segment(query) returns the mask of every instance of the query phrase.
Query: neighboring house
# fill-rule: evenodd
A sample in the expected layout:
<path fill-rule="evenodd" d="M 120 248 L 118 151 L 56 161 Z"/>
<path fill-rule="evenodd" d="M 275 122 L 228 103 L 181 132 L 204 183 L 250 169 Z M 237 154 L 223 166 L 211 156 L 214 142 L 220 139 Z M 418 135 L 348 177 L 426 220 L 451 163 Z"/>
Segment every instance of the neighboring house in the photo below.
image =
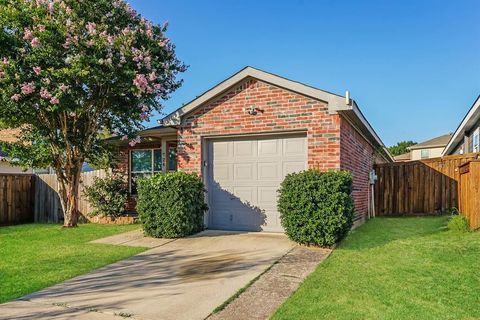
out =
<path fill-rule="evenodd" d="M 20 167 L 10 165 L 10 159 L 6 153 L 2 151 L 0 146 L 0 174 L 3 173 L 32 173 L 32 169 L 25 170 Z M 17 139 L 17 135 L 20 133 L 20 129 L 4 129 L 0 131 L 0 141 L 5 142 L 15 142 Z"/>
<path fill-rule="evenodd" d="M 206 186 L 209 210 L 205 218 L 206 226 L 212 229 L 282 231 L 277 206 L 277 191 L 286 174 L 312 168 L 323 170 L 338 169 L 350 170 L 353 174 L 354 184 L 353 195 L 357 214 L 355 223 L 360 223 L 368 216 L 370 196 L 369 175 L 375 162 L 383 163 L 394 161 L 384 145 L 353 100 L 250 67 L 246 67 L 161 120 L 161 125 L 138 133 L 143 142 L 130 147 L 128 141 L 114 140 L 120 145 L 116 170 L 127 177 L 131 194 L 130 208 L 133 209 L 136 191 L 135 184 L 136 179 L 158 172 L 178 170 L 200 174 Z"/>
<path fill-rule="evenodd" d="M 469 153 L 480 152 L 480 97 L 479 95 L 460 124 L 445 148 L 443 151 L 442 155 L 464 154 Z"/>
<path fill-rule="evenodd" d="M 2 151 L 0 146 L 0 173 L 24 173 L 47 174 L 53 174 L 54 170 L 51 168 L 37 169 L 33 169 L 29 168 L 25 170 L 21 167 L 16 166 L 12 166 L 10 163 L 11 159 L 6 153 Z M 17 137 L 20 132 L 20 129 L 4 129 L 0 131 L 0 141 L 5 142 L 13 142 L 17 141 Z M 88 172 L 94 170 L 88 163 L 84 163 L 82 167 L 82 172 Z"/>
<path fill-rule="evenodd" d="M 394 158 L 396 162 L 401 162 L 419 160 L 441 157 L 442 156 L 442 152 L 453 135 L 450 133 L 416 144 L 408 148 L 409 152 L 395 157 Z"/>
<path fill-rule="evenodd" d="M 396 162 L 403 162 L 410 161 L 411 159 L 411 153 L 409 152 L 396 156 L 394 156 L 395 163 Z"/>

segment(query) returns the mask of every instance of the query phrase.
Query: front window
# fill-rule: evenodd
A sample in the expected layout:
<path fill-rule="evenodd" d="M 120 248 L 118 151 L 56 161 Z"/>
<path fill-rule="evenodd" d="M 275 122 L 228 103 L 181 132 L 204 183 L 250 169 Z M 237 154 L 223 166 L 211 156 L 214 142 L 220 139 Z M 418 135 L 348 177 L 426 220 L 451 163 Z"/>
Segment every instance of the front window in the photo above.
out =
<path fill-rule="evenodd" d="M 428 159 L 430 156 L 430 151 L 428 150 L 421 150 L 421 159 Z"/>
<path fill-rule="evenodd" d="M 137 194 L 136 183 L 139 179 L 147 177 L 162 171 L 162 158 L 161 149 L 144 149 L 140 150 L 131 150 L 131 165 L 130 172 L 131 170 L 130 183 L 130 192 L 133 194 Z"/>

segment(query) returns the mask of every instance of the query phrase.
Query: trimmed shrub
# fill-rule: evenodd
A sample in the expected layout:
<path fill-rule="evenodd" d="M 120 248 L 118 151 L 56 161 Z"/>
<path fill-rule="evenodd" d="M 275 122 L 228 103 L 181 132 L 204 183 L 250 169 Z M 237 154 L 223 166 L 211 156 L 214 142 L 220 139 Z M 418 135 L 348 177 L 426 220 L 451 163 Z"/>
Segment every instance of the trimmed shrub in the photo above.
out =
<path fill-rule="evenodd" d="M 161 238 L 175 238 L 184 237 L 201 231 L 204 227 L 203 221 L 204 213 L 208 208 L 204 200 L 204 196 L 205 188 L 203 183 L 197 175 L 184 173 L 184 172 L 159 173 L 151 177 L 139 180 L 137 188 L 138 192 L 138 196 L 136 209 L 146 235 Z"/>
<path fill-rule="evenodd" d="M 287 175 L 279 190 L 278 208 L 281 218 L 281 223 L 290 239 L 301 244 L 323 246 L 331 246 L 341 239 L 348 233 L 352 226 L 354 214 L 354 205 L 352 195 L 352 177 L 349 171 L 340 171 L 321 172 L 317 170 L 310 170 Z"/>
<path fill-rule="evenodd" d="M 94 216 L 108 216 L 117 217 L 126 213 L 126 209 L 125 205 L 127 200 L 128 192 L 124 182 L 120 177 L 113 175 L 109 175 L 104 178 L 94 177 L 94 181 L 90 186 L 86 186 L 83 191 L 84 197 L 85 195 L 92 206 L 95 210 L 89 215 Z"/>
<path fill-rule="evenodd" d="M 468 232 L 470 231 L 469 224 L 468 220 L 463 216 L 459 215 L 454 215 L 449 221 L 447 226 L 449 230 L 455 231 L 458 232 Z"/>

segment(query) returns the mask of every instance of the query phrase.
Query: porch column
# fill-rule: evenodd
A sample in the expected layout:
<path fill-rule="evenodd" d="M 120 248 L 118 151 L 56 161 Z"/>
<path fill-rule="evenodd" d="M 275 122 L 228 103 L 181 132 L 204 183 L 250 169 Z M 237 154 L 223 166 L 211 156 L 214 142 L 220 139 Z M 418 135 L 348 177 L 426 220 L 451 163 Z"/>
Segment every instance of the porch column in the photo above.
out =
<path fill-rule="evenodd" d="M 166 139 L 161 138 L 161 145 L 162 163 L 162 172 L 165 173 L 167 172 L 167 154 L 168 156 L 167 149 L 167 143 Z"/>

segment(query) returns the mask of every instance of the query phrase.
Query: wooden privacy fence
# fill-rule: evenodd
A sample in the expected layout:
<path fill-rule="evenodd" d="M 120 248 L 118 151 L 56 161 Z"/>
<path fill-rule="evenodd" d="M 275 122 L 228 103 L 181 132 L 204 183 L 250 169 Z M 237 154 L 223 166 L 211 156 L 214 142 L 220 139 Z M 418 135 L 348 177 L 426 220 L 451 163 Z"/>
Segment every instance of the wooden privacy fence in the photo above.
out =
<path fill-rule="evenodd" d="M 33 194 L 35 183 L 35 176 L 30 174 L 0 174 L 0 225 L 5 225 L 23 223 L 33 222 L 34 199 Z"/>
<path fill-rule="evenodd" d="M 449 156 L 418 161 L 402 162 L 376 165 L 375 170 L 378 177 L 374 187 L 375 193 L 375 214 L 380 216 L 397 215 L 408 215 L 429 214 L 438 213 L 451 208 L 458 208 L 460 172 L 459 167 L 464 164 L 479 157 L 479 154 L 466 154 L 468 155 Z"/>
<path fill-rule="evenodd" d="M 460 184 L 459 205 L 459 209 L 462 215 L 466 217 L 469 223 L 471 229 L 476 229 L 480 228 L 480 161 L 474 160 L 461 166 L 459 170 L 460 174 Z"/>
<path fill-rule="evenodd" d="M 63 219 L 63 212 L 58 191 L 59 193 L 59 185 L 55 174 L 41 174 L 36 177 L 34 192 L 34 222 L 52 222 L 56 223 Z M 87 172 L 81 174 L 81 179 L 78 205 L 80 214 L 85 216 L 92 212 L 93 209 L 90 204 L 83 195 L 83 188 L 89 185 L 93 182 L 95 177 L 105 177 L 108 173 L 103 170 L 99 170 L 95 171 Z"/>

